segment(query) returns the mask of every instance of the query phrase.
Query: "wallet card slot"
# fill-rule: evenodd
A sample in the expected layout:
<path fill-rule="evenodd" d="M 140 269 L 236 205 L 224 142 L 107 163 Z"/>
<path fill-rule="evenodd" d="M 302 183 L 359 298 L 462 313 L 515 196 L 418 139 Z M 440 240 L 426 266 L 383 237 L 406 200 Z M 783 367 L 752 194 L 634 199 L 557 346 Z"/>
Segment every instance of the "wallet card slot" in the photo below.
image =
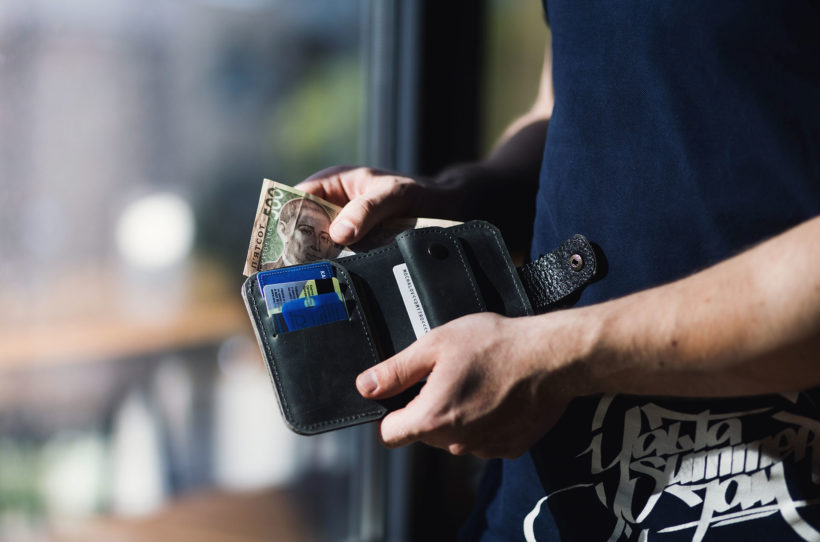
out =
<path fill-rule="evenodd" d="M 378 419 L 386 412 L 385 407 L 361 397 L 355 386 L 355 378 L 362 371 L 380 361 L 378 348 L 368 327 L 362 305 L 351 277 L 343 267 L 331 262 L 342 292 L 348 313 L 347 319 L 276 334 L 272 319 L 267 312 L 265 302 L 253 276 L 246 282 L 243 292 L 249 312 L 256 325 L 255 330 L 264 354 L 283 417 L 291 429 L 300 434 L 314 434 L 341 427 Z"/>
<path fill-rule="evenodd" d="M 486 307 L 469 264 L 460 240 L 443 228 L 426 228 L 408 231 L 397 236 L 396 240 L 430 326 L 435 327 L 467 314 L 486 311 Z"/>
<path fill-rule="evenodd" d="M 375 349 L 362 334 L 360 324 L 353 318 L 281 334 L 272 341 L 271 347 L 278 379 L 281 384 L 278 388 L 282 409 L 289 424 L 295 431 L 305 434 L 319 433 L 340 426 L 377 419 L 385 413 L 384 407 L 363 398 L 356 389 L 355 380 L 358 374 L 374 363 Z"/>

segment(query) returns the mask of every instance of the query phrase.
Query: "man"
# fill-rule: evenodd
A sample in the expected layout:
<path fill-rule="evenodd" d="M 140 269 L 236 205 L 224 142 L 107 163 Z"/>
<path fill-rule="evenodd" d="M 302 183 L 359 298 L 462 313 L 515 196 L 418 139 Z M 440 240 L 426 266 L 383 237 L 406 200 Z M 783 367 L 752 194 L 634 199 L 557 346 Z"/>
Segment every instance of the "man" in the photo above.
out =
<path fill-rule="evenodd" d="M 421 393 L 406 407 L 383 418 L 381 438 L 392 447 L 420 441 L 460 454 L 507 459 L 490 461 L 475 514 L 462 535 L 469 540 L 820 540 L 820 408 L 820 252 L 820 40 L 818 7 L 808 2 L 745 1 L 666 3 L 550 0 L 547 12 L 552 32 L 538 97 L 531 111 L 512 126 L 491 156 L 480 163 L 450 169 L 431 181 L 359 168 L 330 168 L 305 181 L 300 188 L 346 206 L 329 229 L 334 241 L 349 244 L 387 216 L 411 215 L 497 219 L 503 231 L 511 231 L 496 195 L 530 193 L 540 166 L 532 256 L 549 251 L 576 231 L 601 245 L 609 263 L 608 277 L 584 290 L 578 308 L 515 320 L 490 314 L 470 315 L 436 328 L 408 348 L 359 376 L 357 387 L 365 397 L 386 398 L 428 376 Z"/>
<path fill-rule="evenodd" d="M 282 206 L 277 223 L 276 230 L 283 244 L 281 256 L 275 261 L 261 266 L 264 270 L 273 269 L 335 257 L 338 253 L 338 249 L 331 239 L 328 232 L 331 221 L 329 214 L 322 206 L 315 202 L 305 198 L 297 198 L 289 201 Z"/>

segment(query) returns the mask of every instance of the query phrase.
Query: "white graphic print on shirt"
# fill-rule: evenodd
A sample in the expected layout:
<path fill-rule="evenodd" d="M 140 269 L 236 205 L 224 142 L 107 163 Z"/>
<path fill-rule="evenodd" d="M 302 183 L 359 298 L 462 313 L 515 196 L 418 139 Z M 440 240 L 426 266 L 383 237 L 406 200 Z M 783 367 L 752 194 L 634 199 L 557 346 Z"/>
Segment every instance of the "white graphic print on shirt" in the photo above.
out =
<path fill-rule="evenodd" d="M 614 542 L 624 536 L 630 538 L 636 529 L 642 529 L 637 540 L 648 540 L 649 531 L 641 526 L 653 512 L 661 499 L 676 498 L 691 510 L 691 518 L 654 531 L 658 534 L 692 530 L 692 542 L 700 542 L 711 528 L 746 522 L 780 513 L 787 527 L 803 540 L 820 540 L 820 533 L 800 516 L 798 510 L 809 505 L 820 504 L 820 500 L 793 500 L 787 485 L 784 462 L 796 463 L 809 462 L 812 482 L 820 484 L 820 422 L 779 408 L 770 408 L 715 414 L 707 410 L 695 413 L 677 412 L 648 403 L 630 408 L 624 414 L 621 444 L 614 455 L 605 457 L 604 447 L 607 436 L 600 430 L 613 396 L 606 396 L 601 399 L 592 422 L 592 436 L 589 445 L 578 457 L 588 456 L 592 483 L 574 485 L 557 491 L 538 501 L 524 522 L 525 539 L 529 542 L 536 540 L 533 524 L 544 503 L 563 492 L 593 487 L 598 499 L 617 519 L 609 540 Z M 776 430 L 765 437 L 746 442 L 742 439 L 744 421 L 752 417 L 764 416 Z M 648 494 L 637 494 L 638 480 L 649 481 L 652 489 Z M 617 485 L 604 483 L 602 474 L 616 472 Z"/>

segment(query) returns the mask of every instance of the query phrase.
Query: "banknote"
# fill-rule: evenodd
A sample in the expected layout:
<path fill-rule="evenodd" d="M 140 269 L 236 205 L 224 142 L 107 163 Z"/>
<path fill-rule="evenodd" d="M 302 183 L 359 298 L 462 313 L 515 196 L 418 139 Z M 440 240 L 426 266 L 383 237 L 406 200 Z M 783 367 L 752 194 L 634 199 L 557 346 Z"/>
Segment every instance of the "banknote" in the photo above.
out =
<path fill-rule="evenodd" d="M 389 244 L 401 231 L 431 226 L 448 227 L 459 223 L 454 221 L 424 218 L 400 218 L 388 220 L 378 225 L 364 238 L 349 248 L 333 242 L 328 234 L 329 226 L 341 210 L 339 206 L 281 183 L 265 178 L 261 191 L 243 274 L 249 276 L 255 272 L 326 259 L 332 259 L 357 253 Z"/>
<path fill-rule="evenodd" d="M 330 224 L 338 214 L 341 208 L 322 199 L 269 179 L 264 179 L 243 273 L 247 276 L 259 271 L 306 263 L 323 259 L 333 259 L 343 254 L 344 247 L 332 241 L 328 232 Z"/>

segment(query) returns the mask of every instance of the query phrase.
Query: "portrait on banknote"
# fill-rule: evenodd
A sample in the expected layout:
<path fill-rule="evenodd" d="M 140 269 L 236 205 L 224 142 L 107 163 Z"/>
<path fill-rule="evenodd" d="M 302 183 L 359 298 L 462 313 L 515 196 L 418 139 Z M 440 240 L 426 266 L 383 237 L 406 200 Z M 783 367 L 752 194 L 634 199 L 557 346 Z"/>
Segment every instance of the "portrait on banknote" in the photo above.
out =
<path fill-rule="evenodd" d="M 282 205 L 276 224 L 277 244 L 272 239 L 270 254 L 279 253 L 279 257 L 274 261 L 261 263 L 261 270 L 273 269 L 325 259 L 331 259 L 337 256 L 343 247 L 334 243 L 331 239 L 328 230 L 332 220 L 328 211 L 319 203 L 306 198 L 293 198 Z"/>
<path fill-rule="evenodd" d="M 265 179 L 260 196 L 244 271 L 246 276 L 258 271 L 311 262 L 322 259 L 332 259 L 339 256 L 344 247 L 331 241 L 328 231 L 330 224 L 340 211 L 339 207 L 286 185 Z"/>

